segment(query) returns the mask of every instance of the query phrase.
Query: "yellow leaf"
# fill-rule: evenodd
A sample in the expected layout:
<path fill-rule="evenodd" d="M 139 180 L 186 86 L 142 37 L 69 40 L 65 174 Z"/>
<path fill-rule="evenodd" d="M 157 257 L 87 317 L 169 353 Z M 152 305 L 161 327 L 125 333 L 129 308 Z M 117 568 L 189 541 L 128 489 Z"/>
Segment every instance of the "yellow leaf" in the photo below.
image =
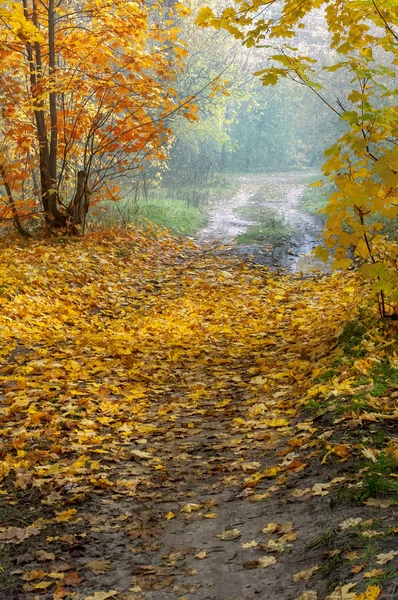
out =
<path fill-rule="evenodd" d="M 235 528 L 231 530 L 224 530 L 221 534 L 217 534 L 216 538 L 217 537 L 222 540 L 226 541 L 227 540 L 233 540 L 238 538 L 241 534 L 241 530 Z"/>
<path fill-rule="evenodd" d="M 170 511 L 169 511 L 166 516 L 165 518 L 168 520 L 170 520 L 174 518 L 175 516 L 174 512 Z"/>
<path fill-rule="evenodd" d="M 0 481 L 7 477 L 10 471 L 10 467 L 9 466 L 6 462 L 2 461 L 1 463 L 0 461 Z"/>
<path fill-rule="evenodd" d="M 71 508 L 57 514 L 55 518 L 56 522 L 69 522 L 74 520 L 74 516 L 77 512 L 77 510 Z"/>
<path fill-rule="evenodd" d="M 51 586 L 55 582 L 49 581 L 44 581 L 37 583 L 33 584 L 33 588 L 36 589 L 45 589 Z"/>
<path fill-rule="evenodd" d="M 115 590 L 111 590 L 107 592 L 100 591 L 96 592 L 95 591 L 93 595 L 87 596 L 84 597 L 84 600 L 107 600 L 110 598 L 114 598 L 118 596 L 119 592 Z"/>
<path fill-rule="evenodd" d="M 355 600 L 355 593 L 350 591 L 356 586 L 356 583 L 349 583 L 342 586 L 337 586 L 333 592 L 328 597 L 327 595 L 327 600 Z"/>
<path fill-rule="evenodd" d="M 265 568 L 270 566 L 274 564 L 276 564 L 277 561 L 275 557 L 271 556 L 266 556 L 264 557 L 260 557 L 257 562 L 260 568 Z"/>
<path fill-rule="evenodd" d="M 191 503 L 187 503 L 181 508 L 181 512 L 187 513 L 191 513 L 191 512 L 200 510 L 201 506 L 200 504 Z"/>
<path fill-rule="evenodd" d="M 364 593 L 359 594 L 355 596 L 355 600 L 376 600 L 379 596 L 381 592 L 381 588 L 378 586 L 369 586 Z"/>
<path fill-rule="evenodd" d="M 240 544 L 243 549 L 247 549 L 255 547 L 258 545 L 258 544 L 259 543 L 254 540 L 252 540 L 252 541 Z"/>
<path fill-rule="evenodd" d="M 263 424 L 269 427 L 282 427 L 290 425 L 288 420 L 283 418 L 278 418 L 280 419 L 266 419 L 260 422 Z"/>
<path fill-rule="evenodd" d="M 384 570 L 382 569 L 373 569 L 373 570 L 365 572 L 363 575 L 364 578 L 370 578 L 377 577 L 384 574 Z"/>
<path fill-rule="evenodd" d="M 311 578 L 313 574 L 314 574 L 320 569 L 320 565 L 315 565 L 315 566 L 299 572 L 293 575 L 293 582 L 297 582 L 303 579 L 303 580 L 307 580 Z"/>

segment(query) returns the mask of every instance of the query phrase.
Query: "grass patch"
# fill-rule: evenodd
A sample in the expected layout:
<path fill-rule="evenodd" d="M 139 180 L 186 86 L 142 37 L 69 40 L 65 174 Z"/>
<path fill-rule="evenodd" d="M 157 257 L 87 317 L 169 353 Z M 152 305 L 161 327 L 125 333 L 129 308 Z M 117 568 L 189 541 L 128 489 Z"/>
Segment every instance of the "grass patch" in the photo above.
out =
<path fill-rule="evenodd" d="M 92 225 L 106 228 L 120 225 L 139 224 L 149 221 L 160 227 L 170 230 L 172 233 L 187 236 L 192 236 L 206 224 L 209 210 L 214 203 L 223 198 L 236 192 L 240 187 L 237 178 L 229 180 L 223 180 L 207 183 L 202 186 L 171 183 L 162 187 L 150 186 L 146 187 L 140 186 L 134 191 L 125 195 L 119 202 L 106 200 L 89 212 L 89 221 Z"/>
<path fill-rule="evenodd" d="M 375 496 L 381 493 L 389 493 L 396 494 L 398 491 L 398 483 L 394 477 L 398 470 L 398 461 L 393 452 L 384 451 L 379 454 L 375 463 L 373 463 L 363 477 L 363 486 L 360 492 L 360 499 L 364 499 Z"/>
<path fill-rule="evenodd" d="M 188 236 L 192 235 L 205 225 L 207 219 L 206 212 L 203 208 L 191 205 L 180 199 L 172 199 L 157 197 L 141 200 L 127 197 L 119 202 L 110 201 L 102 203 L 100 209 L 94 209 L 90 215 L 90 222 L 96 226 L 111 227 L 116 225 L 141 224 L 147 220 L 174 233 Z"/>
<path fill-rule="evenodd" d="M 246 219 L 255 222 L 243 233 L 238 235 L 236 239 L 238 244 L 269 243 L 276 246 L 285 241 L 292 233 L 292 229 L 285 222 L 278 212 L 258 204 L 254 204 L 238 207 L 235 212 L 240 216 Z"/>
<path fill-rule="evenodd" d="M 319 211 L 326 207 L 329 197 L 333 192 L 333 185 L 324 180 L 322 187 L 312 187 L 310 184 L 314 182 L 313 177 L 303 192 L 300 203 L 301 208 L 312 215 L 318 215 L 324 222 L 325 218 L 323 214 L 319 215 Z M 322 180 L 321 174 L 318 180 Z"/>
<path fill-rule="evenodd" d="M 170 230 L 174 233 L 189 236 L 195 234 L 206 222 L 206 216 L 203 210 L 194 206 L 190 206 L 182 200 L 167 200 L 157 203 L 148 203 L 142 206 L 140 212 L 134 222 L 141 222 L 144 218 L 159 226 Z"/>

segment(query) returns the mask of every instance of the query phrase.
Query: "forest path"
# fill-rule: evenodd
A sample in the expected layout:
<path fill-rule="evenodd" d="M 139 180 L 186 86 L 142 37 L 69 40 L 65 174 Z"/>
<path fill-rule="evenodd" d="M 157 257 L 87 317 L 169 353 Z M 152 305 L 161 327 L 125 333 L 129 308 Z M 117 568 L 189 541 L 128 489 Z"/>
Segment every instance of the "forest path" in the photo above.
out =
<path fill-rule="evenodd" d="M 221 199 L 212 210 L 208 224 L 197 234 L 197 240 L 201 243 L 217 241 L 226 244 L 232 244 L 240 234 L 245 233 L 251 226 L 260 227 L 276 221 L 286 228 L 286 234 L 279 237 L 276 244 L 264 234 L 262 242 L 238 245 L 233 251 L 238 254 L 248 255 L 258 263 L 270 266 L 286 268 L 295 272 L 305 272 L 314 268 L 326 270 L 324 264 L 311 255 L 313 248 L 317 246 L 322 227 L 320 219 L 304 211 L 300 204 L 301 198 L 310 177 L 316 180 L 317 172 L 309 170 L 302 172 L 270 173 L 239 176 L 237 180 L 239 188 L 235 194 Z"/>
<path fill-rule="evenodd" d="M 380 333 L 364 338 L 359 361 L 346 357 L 339 335 L 359 311 L 360 284 L 352 273 L 311 277 L 276 272 L 235 255 L 152 230 L 99 231 L 77 240 L 57 240 L 0 246 L 1 303 L 0 392 L 0 600 L 322 600 L 363 600 L 364 575 L 395 559 L 396 505 L 387 497 L 367 504 L 352 494 L 362 490 L 364 470 L 372 468 L 375 448 L 371 440 L 364 456 L 361 440 L 375 438 L 389 446 L 388 432 L 395 436 L 396 397 L 373 398 L 371 405 L 356 404 L 350 395 L 373 388 L 373 381 L 363 380 L 365 366 L 385 363 L 390 340 L 380 344 Z M 366 595 L 366 599 L 394 599 L 393 571 L 386 572 L 385 595 Z M 395 389 L 390 366 L 380 392 Z M 386 425 L 376 423 L 381 411 L 385 411 Z M 370 405 L 377 415 L 367 415 Z"/>

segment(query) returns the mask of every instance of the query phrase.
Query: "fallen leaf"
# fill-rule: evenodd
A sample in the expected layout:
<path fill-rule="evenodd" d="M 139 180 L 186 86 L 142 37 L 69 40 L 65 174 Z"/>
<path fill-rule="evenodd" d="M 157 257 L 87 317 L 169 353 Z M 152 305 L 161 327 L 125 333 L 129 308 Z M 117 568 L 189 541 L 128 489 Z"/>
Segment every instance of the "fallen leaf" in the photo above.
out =
<path fill-rule="evenodd" d="M 363 521 L 363 519 L 359 517 L 357 518 L 353 518 L 351 517 L 346 519 L 341 523 L 339 525 L 340 530 L 345 530 L 354 527 Z"/>
<path fill-rule="evenodd" d="M 265 568 L 274 564 L 276 564 L 277 561 L 275 557 L 271 556 L 267 556 L 263 557 L 260 557 L 257 561 L 260 568 Z"/>
<path fill-rule="evenodd" d="M 262 376 L 256 376 L 250 380 L 250 383 L 257 385 L 263 385 L 267 383 L 267 378 Z"/>
<path fill-rule="evenodd" d="M 85 596 L 83 600 L 106 600 L 109 598 L 114 598 L 120 593 L 115 590 L 111 590 L 107 592 L 100 591 L 94 592 L 94 594 L 89 596 Z"/>
<path fill-rule="evenodd" d="M 269 534 L 275 533 L 286 534 L 291 533 L 295 524 L 292 522 L 280 523 L 272 522 L 268 524 L 267 525 L 267 526 L 262 529 L 262 533 Z"/>
<path fill-rule="evenodd" d="M 373 507 L 385 509 L 389 507 L 395 503 L 393 501 L 388 499 L 384 499 L 368 498 L 364 503 L 365 505 Z"/>
<path fill-rule="evenodd" d="M 20 543 L 31 536 L 40 535 L 40 529 L 34 526 L 30 526 L 24 529 L 16 527 L 12 527 L 0 528 L 0 541 L 3 541 L 5 543 Z"/>
<path fill-rule="evenodd" d="M 337 586 L 331 594 L 327 596 L 327 600 L 355 600 L 355 593 L 351 593 L 350 590 L 356 587 L 357 583 L 349 583 L 342 586 Z"/>
<path fill-rule="evenodd" d="M 77 512 L 77 509 L 75 509 L 71 508 L 56 514 L 55 520 L 60 523 L 65 522 L 69 522 L 74 520 L 74 517 Z"/>
<path fill-rule="evenodd" d="M 192 503 L 187 503 L 181 508 L 181 512 L 188 513 L 189 513 L 200 510 L 200 509 L 202 506 L 203 505 Z"/>
<path fill-rule="evenodd" d="M 45 572 L 41 570 L 33 570 L 25 573 L 20 577 L 25 581 L 32 581 L 36 579 L 40 579 L 46 576 Z"/>
<path fill-rule="evenodd" d="M 260 531 L 265 534 L 271 534 L 277 531 L 279 527 L 279 524 L 275 522 L 270 522 Z"/>
<path fill-rule="evenodd" d="M 312 491 L 314 496 L 324 496 L 329 494 L 330 493 L 326 490 L 331 487 L 331 483 L 317 483 L 312 486 Z"/>
<path fill-rule="evenodd" d="M 169 511 L 165 517 L 168 520 L 170 520 L 174 518 L 175 516 L 174 512 L 170 511 Z"/>
<path fill-rule="evenodd" d="M 200 559 L 204 559 L 208 557 L 208 554 L 206 550 L 203 550 L 199 552 L 195 555 L 195 558 Z"/>
<path fill-rule="evenodd" d="M 365 590 L 366 591 L 355 596 L 355 600 L 376 600 L 379 596 L 381 592 L 381 588 L 378 586 L 370 586 Z"/>
<path fill-rule="evenodd" d="M 108 571 L 113 568 L 114 568 L 111 562 L 104 560 L 93 560 L 83 565 L 85 569 L 86 568 L 90 569 L 93 573 L 98 574 L 102 574 Z"/>
<path fill-rule="evenodd" d="M 33 584 L 33 588 L 36 589 L 46 589 L 52 585 L 53 585 L 54 582 L 50 581 L 44 581 L 37 583 Z"/>
<path fill-rule="evenodd" d="M 57 558 L 56 557 L 54 553 L 50 553 L 43 550 L 38 550 L 36 553 L 36 558 L 40 561 L 53 561 Z"/>
<path fill-rule="evenodd" d="M 265 404 L 263 403 L 257 403 L 250 407 L 249 411 L 248 412 L 248 416 L 249 418 L 253 418 L 259 415 L 263 415 L 267 412 L 267 408 Z M 253 381 L 254 380 L 250 381 L 253 382 Z"/>
<path fill-rule="evenodd" d="M 218 534 L 215 536 L 224 541 L 237 539 L 241 534 L 241 530 L 235 528 L 231 530 L 225 530 L 220 534 Z"/>
<path fill-rule="evenodd" d="M 148 459 L 153 458 L 152 454 L 149 453 L 149 452 L 138 450 L 132 450 L 131 453 L 133 458 Z"/>
<path fill-rule="evenodd" d="M 373 462 L 377 462 L 377 456 L 376 456 L 374 451 L 373 451 L 369 448 L 362 448 L 362 453 L 365 457 L 369 459 Z"/>
<path fill-rule="evenodd" d="M 64 578 L 64 581 L 65 585 L 75 587 L 80 585 L 81 584 L 81 580 L 76 570 L 71 572 L 67 573 Z M 102 571 L 97 572 L 93 570 L 93 572 L 97 574 L 102 573 Z"/>
<path fill-rule="evenodd" d="M 377 555 L 376 558 L 376 563 L 380 565 L 383 565 L 392 560 L 397 556 L 398 556 L 398 551 L 393 551 L 393 550 L 388 553 L 382 553 Z"/>
<path fill-rule="evenodd" d="M 280 419 L 265 419 L 261 422 L 262 424 L 267 426 L 268 427 L 276 427 L 276 428 L 288 426 L 289 425 L 289 421 L 288 420 L 283 418 L 278 418 Z"/>
<path fill-rule="evenodd" d="M 0 481 L 6 478 L 10 472 L 10 468 L 7 462 L 2 461 L 1 463 L 0 461 Z"/>
<path fill-rule="evenodd" d="M 377 577 L 384 574 L 385 571 L 382 569 L 373 569 L 373 570 L 365 572 L 363 575 L 364 578 L 370 578 Z"/>
<path fill-rule="evenodd" d="M 317 572 L 320 568 L 320 566 L 319 565 L 315 565 L 315 566 L 299 572 L 293 575 L 293 582 L 297 582 L 303 579 L 303 580 L 307 580 L 311 578 L 313 574 Z"/>
<path fill-rule="evenodd" d="M 296 600 L 316 600 L 318 599 L 318 595 L 316 591 L 306 591 L 302 593 Z"/>
<path fill-rule="evenodd" d="M 352 573 L 356 574 L 360 572 L 364 569 L 365 565 L 365 563 L 362 563 L 358 565 L 354 565 L 351 570 Z"/>
<path fill-rule="evenodd" d="M 251 462 L 249 463 L 242 463 L 241 467 L 244 472 L 247 473 L 252 473 L 257 472 L 261 465 L 261 463 L 257 462 Z"/>
<path fill-rule="evenodd" d="M 295 498 L 300 498 L 304 496 L 309 494 L 312 491 L 311 488 L 307 488 L 303 489 L 296 489 L 291 492 L 291 496 Z"/>
<path fill-rule="evenodd" d="M 258 544 L 259 543 L 254 540 L 252 540 L 252 541 L 240 544 L 243 549 L 247 549 L 255 547 L 258 545 Z"/>

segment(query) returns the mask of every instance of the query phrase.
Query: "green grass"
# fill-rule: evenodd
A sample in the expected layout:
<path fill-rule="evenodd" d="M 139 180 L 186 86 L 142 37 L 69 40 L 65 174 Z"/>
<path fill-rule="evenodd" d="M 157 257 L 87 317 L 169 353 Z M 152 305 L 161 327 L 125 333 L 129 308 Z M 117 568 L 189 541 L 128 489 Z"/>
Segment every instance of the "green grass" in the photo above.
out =
<path fill-rule="evenodd" d="M 206 222 L 206 216 L 203 210 L 194 206 L 190 206 L 182 200 L 175 199 L 171 200 L 162 200 L 164 201 L 143 204 L 135 222 L 139 223 L 146 219 L 159 226 L 170 230 L 174 233 L 190 236 L 196 233 Z"/>
<path fill-rule="evenodd" d="M 307 186 L 301 198 L 300 206 L 304 210 L 309 213 L 313 215 L 319 214 L 319 211 L 327 205 L 327 198 L 325 195 L 325 191 L 323 187 L 313 187 Z M 321 214 L 319 216 L 323 218 Z"/>
<path fill-rule="evenodd" d="M 234 177 L 228 181 L 223 179 L 198 186 L 194 185 L 182 185 L 174 184 L 163 187 L 155 186 L 149 186 L 145 194 L 143 188 L 139 187 L 139 195 L 133 192 L 125 195 L 119 202 L 111 201 L 105 201 L 90 211 L 88 220 L 92 225 L 102 227 L 110 227 L 118 225 L 139 224 L 149 221 L 160 227 L 165 228 L 176 234 L 187 236 L 191 236 L 205 226 L 211 206 L 220 199 L 227 197 L 236 192 L 239 187 L 238 180 Z"/>
<path fill-rule="evenodd" d="M 111 227 L 116 225 L 141 224 L 147 220 L 161 227 L 168 229 L 174 233 L 188 236 L 192 235 L 205 225 L 207 217 L 204 209 L 196 206 L 190 205 L 185 201 L 180 199 L 172 199 L 157 197 L 146 200 L 137 200 L 127 197 L 119 202 L 110 201 L 102 203 L 100 209 L 94 209 L 91 213 L 90 218 L 90 222 L 97 226 Z"/>
<path fill-rule="evenodd" d="M 277 211 L 265 207 L 260 204 L 256 203 L 237 208 L 234 212 L 245 219 L 255 221 L 244 233 L 238 235 L 236 239 L 238 244 L 268 243 L 276 246 L 283 242 L 293 231 L 284 221 Z"/>

